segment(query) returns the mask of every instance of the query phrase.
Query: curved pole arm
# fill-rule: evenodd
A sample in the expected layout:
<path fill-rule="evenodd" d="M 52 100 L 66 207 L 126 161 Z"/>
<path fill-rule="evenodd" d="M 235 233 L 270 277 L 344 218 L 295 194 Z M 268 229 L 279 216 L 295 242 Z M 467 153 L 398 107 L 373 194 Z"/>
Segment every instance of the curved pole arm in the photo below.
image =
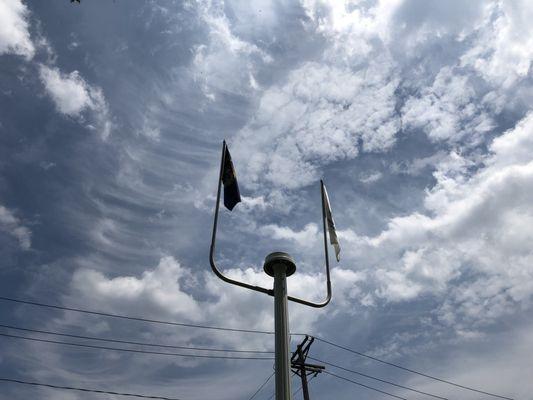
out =
<path fill-rule="evenodd" d="M 322 179 L 320 182 L 321 186 L 322 206 L 322 218 L 323 226 L 324 246 L 325 254 L 326 276 L 327 280 L 326 284 L 327 292 L 326 299 L 322 302 L 318 303 L 312 302 L 295 297 L 291 296 L 288 296 L 288 300 L 301 304 L 309 306 L 316 308 L 321 308 L 326 306 L 330 301 L 332 296 L 332 292 L 330 276 L 330 271 L 328 249 L 327 241 L 326 224 L 326 212 L 324 184 Z"/>
<path fill-rule="evenodd" d="M 213 272 L 222 280 L 231 284 L 267 294 L 273 296 L 274 293 L 272 289 L 268 289 L 238 281 L 225 276 L 218 268 L 216 264 L 214 255 L 215 251 L 215 247 L 217 227 L 218 219 L 221 188 L 224 164 L 225 162 L 226 146 L 226 142 L 223 140 L 221 163 L 218 184 L 217 196 L 215 210 L 213 227 L 212 238 L 210 249 L 210 262 Z"/>

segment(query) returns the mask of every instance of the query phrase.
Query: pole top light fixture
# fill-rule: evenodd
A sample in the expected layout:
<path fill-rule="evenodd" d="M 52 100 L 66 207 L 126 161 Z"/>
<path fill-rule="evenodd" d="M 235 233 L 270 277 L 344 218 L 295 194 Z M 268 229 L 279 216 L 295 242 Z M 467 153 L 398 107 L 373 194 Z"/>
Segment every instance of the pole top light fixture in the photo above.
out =
<path fill-rule="evenodd" d="M 273 252 L 266 256 L 264 266 L 264 271 L 270 276 L 274 277 L 274 266 L 278 264 L 284 265 L 286 268 L 286 276 L 289 276 L 295 273 L 296 265 L 294 260 L 288 253 L 282 252 Z"/>

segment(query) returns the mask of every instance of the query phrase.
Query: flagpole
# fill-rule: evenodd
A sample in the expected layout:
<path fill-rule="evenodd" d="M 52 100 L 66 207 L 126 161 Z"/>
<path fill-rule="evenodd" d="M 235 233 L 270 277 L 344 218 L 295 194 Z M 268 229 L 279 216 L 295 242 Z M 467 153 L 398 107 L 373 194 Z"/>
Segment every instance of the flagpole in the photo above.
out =
<path fill-rule="evenodd" d="M 289 343 L 289 328 L 287 288 L 287 277 L 293 275 L 296 269 L 295 262 L 289 254 L 282 252 L 275 252 L 270 254 L 265 258 L 264 271 L 270 276 L 274 277 L 274 308 L 275 330 L 275 396 L 276 400 L 291 400 L 290 360 L 289 357 L 290 350 Z"/>
<path fill-rule="evenodd" d="M 214 217 L 212 237 L 209 257 L 212 270 L 219 278 L 225 282 L 249 289 L 267 294 L 274 297 L 275 337 L 275 363 L 276 385 L 276 400 L 291 400 L 291 384 L 290 379 L 289 346 L 288 301 L 291 301 L 316 308 L 324 307 L 330 302 L 332 293 L 330 277 L 329 255 L 327 245 L 325 191 L 324 183 L 321 179 L 322 211 L 327 285 L 327 295 L 324 301 L 317 303 L 287 295 L 287 283 L 286 278 L 294 273 L 296 269 L 295 262 L 289 254 L 281 252 L 270 253 L 265 259 L 264 268 L 265 272 L 274 279 L 274 289 L 268 289 L 232 279 L 224 275 L 217 266 L 215 260 L 215 246 L 221 193 L 222 181 L 226 159 L 226 154 L 228 154 L 226 142 L 223 141 L 221 161 Z"/>
<path fill-rule="evenodd" d="M 324 246 L 325 256 L 327 285 L 327 289 L 328 297 L 325 304 L 327 304 L 331 298 L 331 283 L 330 276 L 329 257 L 327 241 L 326 224 L 326 212 L 324 184 L 323 180 L 321 178 L 320 183 L 321 188 L 322 208 L 322 218 L 323 226 Z"/>
<path fill-rule="evenodd" d="M 215 208 L 213 227 L 211 247 L 211 254 L 215 253 L 214 252 L 216 238 L 219 210 L 220 199 L 223 170 L 225 160 L 226 148 L 226 144 L 225 139 L 223 142 L 220 169 L 218 183 L 217 194 Z M 218 271 L 214 272 L 218 275 Z"/>
<path fill-rule="evenodd" d="M 219 177 L 218 181 L 217 196 L 216 200 L 211 244 L 210 249 L 210 264 L 213 271 L 219 278 L 225 282 L 249 289 L 267 294 L 273 296 L 273 290 L 242 282 L 229 278 L 222 273 L 218 268 L 215 261 L 215 248 L 218 220 L 222 181 L 227 147 L 225 140 L 223 142 Z"/>

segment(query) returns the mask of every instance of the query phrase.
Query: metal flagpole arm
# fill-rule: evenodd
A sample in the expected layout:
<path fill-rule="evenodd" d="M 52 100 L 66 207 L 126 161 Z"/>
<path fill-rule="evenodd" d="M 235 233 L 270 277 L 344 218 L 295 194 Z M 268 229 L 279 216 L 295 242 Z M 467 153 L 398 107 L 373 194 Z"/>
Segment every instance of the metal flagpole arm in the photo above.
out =
<path fill-rule="evenodd" d="M 332 292 L 330 276 L 330 271 L 328 250 L 326 228 L 326 222 L 325 203 L 324 184 L 322 179 L 320 182 L 321 186 L 322 208 L 323 235 L 324 239 L 325 260 L 326 272 L 326 277 L 327 281 L 326 283 L 327 291 L 326 298 L 323 302 L 317 303 L 305 300 L 292 296 L 288 296 L 288 300 L 301 304 L 312 307 L 317 308 L 321 308 L 326 306 L 330 301 L 332 296 Z"/>
<path fill-rule="evenodd" d="M 331 286 L 326 227 L 326 218 L 328 218 L 328 229 L 329 227 L 330 209 L 324 185 L 321 180 L 322 212 L 326 266 L 327 288 L 327 296 L 323 302 L 317 303 L 287 295 L 287 277 L 292 275 L 296 269 L 296 264 L 289 254 L 281 252 L 270 253 L 265 259 L 264 268 L 265 273 L 274 278 L 273 289 L 268 289 L 232 279 L 226 276 L 216 265 L 215 254 L 216 237 L 222 185 L 224 184 L 224 204 L 230 211 L 241 200 L 234 169 L 225 140 L 222 147 L 222 153 L 215 208 L 210 254 L 210 264 L 213 271 L 222 281 L 248 289 L 274 296 L 275 353 L 276 391 L 276 400 L 291 400 L 291 387 L 289 355 L 290 351 L 289 340 L 288 300 L 305 305 L 317 308 L 326 306 L 331 301 Z M 326 213 L 326 201 L 329 207 Z M 330 229 L 330 242 L 332 233 Z"/>
<path fill-rule="evenodd" d="M 222 153 L 220 170 L 215 210 L 213 227 L 212 238 L 210 249 L 210 262 L 213 272 L 223 281 L 234 285 L 253 290 L 273 296 L 275 292 L 271 289 L 268 289 L 232 279 L 224 275 L 216 265 L 215 256 L 215 248 L 217 228 L 219 209 L 223 171 L 225 161 L 226 149 L 226 142 L 223 141 Z"/>
<path fill-rule="evenodd" d="M 221 190 L 227 144 L 223 141 L 221 162 L 218 182 L 217 195 L 215 209 L 211 244 L 210 249 L 210 264 L 213 271 L 219 278 L 225 282 L 238 286 L 263 293 L 274 296 L 274 290 L 253 285 L 232 279 L 223 274 L 216 264 L 215 257 L 216 237 L 220 204 Z M 330 302 L 332 295 L 328 249 L 327 244 L 326 221 L 324 187 L 323 181 L 321 179 L 322 214 L 324 245 L 325 254 L 326 276 L 327 280 L 326 285 L 327 292 L 325 300 L 317 303 L 291 296 L 287 296 L 288 300 L 311 307 L 318 308 L 324 307 Z"/>

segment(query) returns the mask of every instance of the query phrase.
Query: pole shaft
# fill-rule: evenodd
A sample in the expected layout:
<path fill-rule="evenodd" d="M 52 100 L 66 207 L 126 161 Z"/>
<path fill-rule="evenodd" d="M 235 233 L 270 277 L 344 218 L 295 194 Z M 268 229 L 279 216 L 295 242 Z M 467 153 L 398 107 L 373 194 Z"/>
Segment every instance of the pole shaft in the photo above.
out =
<path fill-rule="evenodd" d="M 291 400 L 291 395 L 290 367 L 289 358 L 289 336 L 287 294 L 286 266 L 282 264 L 277 264 L 273 266 L 274 276 L 274 288 L 275 344 L 276 400 Z"/>
<path fill-rule="evenodd" d="M 301 346 L 298 346 L 297 352 L 298 352 L 299 359 L 300 365 L 300 374 L 302 386 L 303 396 L 304 400 L 309 400 L 308 382 L 307 377 L 307 373 L 305 365 L 305 358 L 303 354 Z"/>
<path fill-rule="evenodd" d="M 301 376 L 302 386 L 303 396 L 304 400 L 310 400 L 309 396 L 308 385 L 307 376 L 306 371 L 304 366 L 301 371 L 302 375 Z"/>

